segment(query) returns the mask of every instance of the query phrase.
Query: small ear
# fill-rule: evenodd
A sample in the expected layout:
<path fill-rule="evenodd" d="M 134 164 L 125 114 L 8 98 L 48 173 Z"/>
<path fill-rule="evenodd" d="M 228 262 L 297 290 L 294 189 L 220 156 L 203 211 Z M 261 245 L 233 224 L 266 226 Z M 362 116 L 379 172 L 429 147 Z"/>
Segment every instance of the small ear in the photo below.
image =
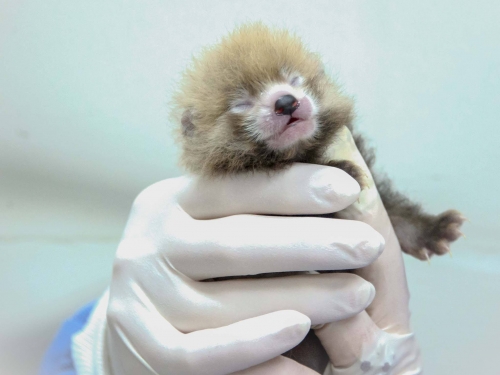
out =
<path fill-rule="evenodd" d="M 195 126 L 193 122 L 193 111 L 190 109 L 186 109 L 183 114 L 181 118 L 182 131 L 183 135 L 188 136 L 194 135 L 193 134 L 195 130 Z"/>

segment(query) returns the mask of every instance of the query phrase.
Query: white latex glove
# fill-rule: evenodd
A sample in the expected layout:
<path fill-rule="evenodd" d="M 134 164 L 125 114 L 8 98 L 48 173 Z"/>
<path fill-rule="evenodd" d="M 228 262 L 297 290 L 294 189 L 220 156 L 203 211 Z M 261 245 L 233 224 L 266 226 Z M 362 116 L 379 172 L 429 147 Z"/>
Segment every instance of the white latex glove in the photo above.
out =
<path fill-rule="evenodd" d="M 358 201 L 338 214 L 344 218 L 366 222 L 384 236 L 386 244 L 383 254 L 372 264 L 354 272 L 374 284 L 377 296 L 365 312 L 344 321 L 325 325 L 315 331 L 335 366 L 331 363 L 324 374 L 367 375 L 413 375 L 422 373 L 422 367 L 419 348 L 416 340 L 410 329 L 409 295 L 401 249 L 393 228 L 376 188 L 371 174 L 355 145 L 349 130 L 345 128 L 335 144 L 328 151 L 333 159 L 342 160 L 351 160 L 364 169 L 367 179 L 367 187 L 361 193 Z"/>
<path fill-rule="evenodd" d="M 206 278 L 274 272 L 356 268 L 368 265 L 380 255 L 384 245 L 383 237 L 368 225 L 361 222 L 308 217 L 259 216 L 254 214 L 321 214 L 342 210 L 358 198 L 359 185 L 340 169 L 297 163 L 289 169 L 272 175 L 258 173 L 207 180 L 196 177 L 184 177 L 162 181 L 146 189 L 136 200 L 116 256 L 109 294 L 101 300 L 85 330 L 74 338 L 73 354 L 79 375 L 111 374 L 116 375 L 171 374 L 222 375 L 242 370 L 244 374 L 315 374 L 312 370 L 279 355 L 301 342 L 312 324 L 321 324 L 351 317 L 364 310 L 374 298 L 374 286 L 353 274 L 296 275 L 291 277 L 231 280 L 212 282 L 200 282 Z"/>

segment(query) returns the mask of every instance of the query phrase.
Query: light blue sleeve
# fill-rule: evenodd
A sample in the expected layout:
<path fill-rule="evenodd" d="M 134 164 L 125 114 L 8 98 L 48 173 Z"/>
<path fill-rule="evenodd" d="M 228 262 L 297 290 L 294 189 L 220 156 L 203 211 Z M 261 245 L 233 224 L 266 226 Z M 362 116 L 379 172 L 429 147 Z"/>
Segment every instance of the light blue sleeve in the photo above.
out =
<path fill-rule="evenodd" d="M 46 353 L 43 359 L 39 375 L 76 375 L 71 354 L 71 339 L 74 334 L 82 330 L 85 325 L 97 302 L 96 300 L 83 307 L 73 316 L 64 322 L 52 343 Z"/>

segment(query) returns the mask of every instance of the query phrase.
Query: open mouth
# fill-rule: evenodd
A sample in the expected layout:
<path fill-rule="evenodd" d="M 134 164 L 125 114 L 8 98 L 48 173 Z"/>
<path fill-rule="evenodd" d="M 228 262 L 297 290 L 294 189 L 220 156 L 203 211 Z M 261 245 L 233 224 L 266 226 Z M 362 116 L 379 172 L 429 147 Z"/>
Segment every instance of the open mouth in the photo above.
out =
<path fill-rule="evenodd" d="M 291 117 L 290 117 L 289 121 L 287 123 L 287 127 L 294 126 L 296 122 L 300 120 L 299 118 Z"/>

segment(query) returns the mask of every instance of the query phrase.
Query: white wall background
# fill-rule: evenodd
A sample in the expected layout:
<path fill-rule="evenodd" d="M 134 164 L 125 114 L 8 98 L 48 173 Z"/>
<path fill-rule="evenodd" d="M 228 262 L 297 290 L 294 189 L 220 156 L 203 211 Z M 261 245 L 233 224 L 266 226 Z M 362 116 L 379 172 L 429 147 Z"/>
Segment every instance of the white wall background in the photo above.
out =
<path fill-rule="evenodd" d="M 307 1 L 133 1 L 0 0 L 0 374 L 34 374 L 44 351 L 62 320 L 83 304 L 98 295 L 108 281 L 112 260 L 132 199 L 142 189 L 155 181 L 182 173 L 176 166 L 177 153 L 168 131 L 168 98 L 176 79 L 193 52 L 227 32 L 238 22 L 259 19 L 296 30 L 313 49 L 322 53 L 329 67 L 357 102 L 358 123 L 378 148 L 379 165 L 393 177 L 397 185 L 435 212 L 456 206 L 472 220 L 465 227 L 467 238 L 454 245 L 454 258 L 436 259 L 431 266 L 407 258 L 415 328 L 423 348 L 428 375 L 500 374 L 498 362 L 500 327 L 500 200 L 499 196 L 500 132 L 500 4 L 493 1 Z"/>

